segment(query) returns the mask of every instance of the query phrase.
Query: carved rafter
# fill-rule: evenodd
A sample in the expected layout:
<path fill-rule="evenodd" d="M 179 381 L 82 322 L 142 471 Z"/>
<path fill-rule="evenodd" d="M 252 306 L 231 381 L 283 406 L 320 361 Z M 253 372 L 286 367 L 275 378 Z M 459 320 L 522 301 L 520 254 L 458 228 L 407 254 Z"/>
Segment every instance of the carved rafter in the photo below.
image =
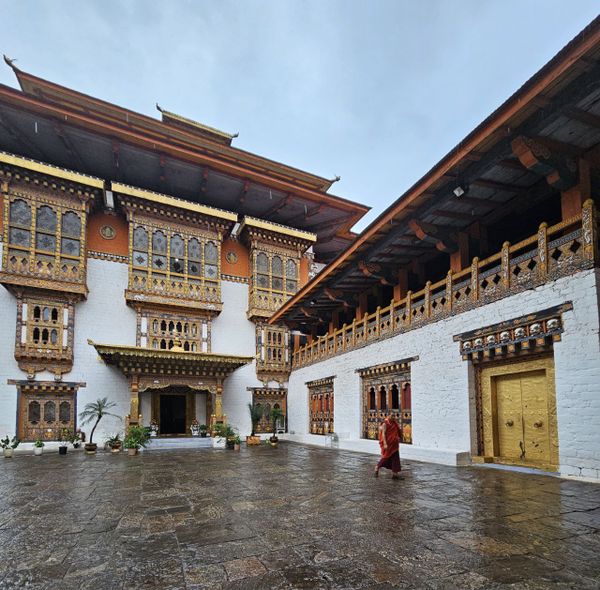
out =
<path fill-rule="evenodd" d="M 350 300 L 344 297 L 340 291 L 329 288 L 325 288 L 324 291 L 325 296 L 330 300 L 337 303 L 341 303 L 345 308 L 349 308 L 354 306 L 354 303 Z"/>
<path fill-rule="evenodd" d="M 446 229 L 438 226 L 415 219 L 409 220 L 409 226 L 411 229 L 420 240 L 435 244 L 436 249 L 442 252 L 448 253 L 452 253 L 456 251 L 458 247 L 454 241 L 449 235 Z"/>
<path fill-rule="evenodd" d="M 278 212 L 289 204 L 293 201 L 293 195 L 289 194 L 285 194 L 287 195 L 281 199 L 274 205 L 268 210 L 261 214 L 261 217 L 267 219 L 272 215 Z"/>
<path fill-rule="evenodd" d="M 358 262 L 358 268 L 365 277 L 377 279 L 382 285 L 393 286 L 395 283 L 394 277 L 383 268 L 381 264 L 368 263 L 362 260 Z"/>
<path fill-rule="evenodd" d="M 572 108 L 565 111 L 565 115 L 570 118 L 578 121 L 588 126 L 596 129 L 600 129 L 600 116 L 588 112 L 578 108 Z"/>
<path fill-rule="evenodd" d="M 578 182 L 578 172 L 577 163 L 573 158 L 554 152 L 546 145 L 541 142 L 525 136 L 519 136 L 511 142 L 513 152 L 527 169 L 537 174 L 545 177 L 549 185 L 558 190 L 565 191 L 575 186 Z"/>

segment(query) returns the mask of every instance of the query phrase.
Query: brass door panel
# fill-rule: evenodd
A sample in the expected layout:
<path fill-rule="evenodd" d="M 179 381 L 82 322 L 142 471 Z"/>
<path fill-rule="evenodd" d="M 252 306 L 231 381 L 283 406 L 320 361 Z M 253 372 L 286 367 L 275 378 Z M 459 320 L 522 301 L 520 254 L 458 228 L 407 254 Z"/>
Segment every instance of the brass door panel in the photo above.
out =
<path fill-rule="evenodd" d="M 548 427 L 549 417 L 547 403 L 548 394 L 547 389 L 547 380 L 545 371 L 537 371 L 524 375 L 521 379 L 522 404 L 523 412 L 523 435 L 525 447 L 525 460 L 528 462 L 544 464 L 550 463 L 550 441 Z"/>
<path fill-rule="evenodd" d="M 483 427 L 484 456 L 495 461 L 539 467 L 545 469 L 555 469 L 558 464 L 558 439 L 554 382 L 554 365 L 552 357 L 517 363 L 510 363 L 488 367 L 481 370 L 481 400 Z"/>
<path fill-rule="evenodd" d="M 520 461 L 522 457 L 522 442 L 523 438 L 521 380 L 517 374 L 495 377 L 496 434 L 497 442 L 497 455 L 503 458 Z"/>

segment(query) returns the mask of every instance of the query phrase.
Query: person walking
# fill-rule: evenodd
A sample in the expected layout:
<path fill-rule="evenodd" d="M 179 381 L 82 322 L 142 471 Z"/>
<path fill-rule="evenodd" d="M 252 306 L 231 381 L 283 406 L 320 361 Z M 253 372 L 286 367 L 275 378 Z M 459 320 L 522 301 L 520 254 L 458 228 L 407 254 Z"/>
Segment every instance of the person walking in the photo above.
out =
<path fill-rule="evenodd" d="M 401 464 L 399 454 L 400 432 L 400 427 L 394 415 L 390 414 L 386 416 L 379 430 L 379 441 L 382 456 L 375 469 L 374 476 L 378 477 L 380 468 L 391 469 L 393 479 L 400 479 Z"/>

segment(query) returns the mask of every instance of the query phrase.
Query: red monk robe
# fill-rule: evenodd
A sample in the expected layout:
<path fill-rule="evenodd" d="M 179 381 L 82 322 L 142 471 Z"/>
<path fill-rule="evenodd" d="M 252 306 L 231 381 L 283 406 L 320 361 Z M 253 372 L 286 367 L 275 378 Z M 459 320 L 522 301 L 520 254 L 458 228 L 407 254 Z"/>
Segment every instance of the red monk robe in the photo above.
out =
<path fill-rule="evenodd" d="M 378 463 L 374 473 L 377 478 L 380 468 L 392 469 L 393 477 L 397 477 L 401 469 L 399 452 L 400 434 L 400 427 L 394 416 L 386 417 L 379 431 L 379 441 L 382 457 Z"/>

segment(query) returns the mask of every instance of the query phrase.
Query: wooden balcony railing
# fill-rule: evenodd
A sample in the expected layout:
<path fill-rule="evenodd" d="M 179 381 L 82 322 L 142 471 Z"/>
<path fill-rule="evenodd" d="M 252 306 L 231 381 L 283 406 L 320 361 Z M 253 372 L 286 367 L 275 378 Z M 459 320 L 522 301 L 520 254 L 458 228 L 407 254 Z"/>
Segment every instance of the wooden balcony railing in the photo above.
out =
<path fill-rule="evenodd" d="M 519 292 L 593 266 L 598 260 L 598 232 L 593 201 L 588 199 L 583 207 L 582 214 L 549 227 L 543 222 L 536 234 L 514 245 L 505 242 L 501 251 L 483 260 L 474 258 L 470 267 L 457 273 L 449 271 L 445 279 L 435 283 L 427 282 L 424 288 L 414 293 L 409 291 L 404 299 L 398 301 L 392 300 L 390 305 L 365 316 L 296 350 L 292 357 L 292 368 L 298 368 L 365 345 L 370 342 L 401 333 Z"/>

